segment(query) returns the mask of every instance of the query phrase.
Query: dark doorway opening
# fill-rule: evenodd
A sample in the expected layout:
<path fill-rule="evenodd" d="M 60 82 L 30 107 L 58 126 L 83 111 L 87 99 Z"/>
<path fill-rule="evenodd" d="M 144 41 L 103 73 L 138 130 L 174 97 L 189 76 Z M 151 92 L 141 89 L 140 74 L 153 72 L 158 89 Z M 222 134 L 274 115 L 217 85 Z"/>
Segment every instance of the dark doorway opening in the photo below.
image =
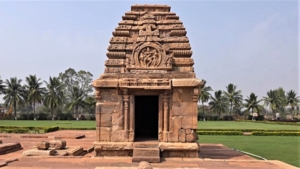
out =
<path fill-rule="evenodd" d="M 135 141 L 144 140 L 149 140 L 158 139 L 158 113 L 159 109 L 158 105 L 159 101 L 158 96 L 135 96 Z"/>

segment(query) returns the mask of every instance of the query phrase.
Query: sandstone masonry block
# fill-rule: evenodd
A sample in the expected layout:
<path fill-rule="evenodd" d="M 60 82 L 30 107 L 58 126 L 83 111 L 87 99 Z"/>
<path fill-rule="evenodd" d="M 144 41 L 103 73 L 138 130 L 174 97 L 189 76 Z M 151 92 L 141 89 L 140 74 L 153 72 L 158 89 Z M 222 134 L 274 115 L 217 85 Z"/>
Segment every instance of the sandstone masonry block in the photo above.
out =
<path fill-rule="evenodd" d="M 64 140 L 58 139 L 60 140 L 53 140 L 49 141 L 50 147 L 50 148 L 59 149 L 64 149 L 66 146 L 66 141 Z"/>
<path fill-rule="evenodd" d="M 56 152 L 56 150 L 44 150 L 32 149 L 30 150 L 24 151 L 22 155 L 25 156 L 50 156 L 55 154 Z"/>
<path fill-rule="evenodd" d="M 185 133 L 185 129 L 179 129 L 178 134 L 178 141 L 181 142 L 185 142 L 186 140 L 185 141 L 186 134 Z"/>
<path fill-rule="evenodd" d="M 112 117 L 110 113 L 101 113 L 100 116 L 100 126 L 103 127 L 111 127 L 112 125 Z"/>
<path fill-rule="evenodd" d="M 49 142 L 45 141 L 42 141 L 36 144 L 36 148 L 39 150 L 47 150 L 50 146 Z"/>

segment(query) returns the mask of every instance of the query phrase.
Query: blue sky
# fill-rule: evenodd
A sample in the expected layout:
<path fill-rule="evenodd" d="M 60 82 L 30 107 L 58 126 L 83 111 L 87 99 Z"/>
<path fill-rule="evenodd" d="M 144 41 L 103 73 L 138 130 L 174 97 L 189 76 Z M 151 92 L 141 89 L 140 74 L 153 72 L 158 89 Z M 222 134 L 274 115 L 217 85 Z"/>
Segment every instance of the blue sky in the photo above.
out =
<path fill-rule="evenodd" d="M 256 93 L 260 98 L 265 95 L 268 90 L 283 87 L 286 91 L 294 90 L 300 95 L 299 70 L 299 5 L 298 1 L 243 1 L 238 1 L 12 1 L 0 1 L 0 77 L 4 80 L 15 76 L 22 79 L 31 74 L 35 74 L 43 80 L 48 80 L 50 76 L 55 76 L 69 68 L 89 71 L 94 75 L 94 79 L 98 78 L 104 71 L 104 64 L 109 40 L 112 36 L 112 32 L 117 26 L 125 12 L 129 11 L 132 4 L 166 4 L 171 6 L 171 11 L 177 13 L 187 30 L 187 35 L 192 46 L 195 72 L 198 78 L 207 80 L 207 84 L 215 90 L 225 90 L 225 86 L 232 82 L 241 90 L 245 98 L 252 92 Z"/>

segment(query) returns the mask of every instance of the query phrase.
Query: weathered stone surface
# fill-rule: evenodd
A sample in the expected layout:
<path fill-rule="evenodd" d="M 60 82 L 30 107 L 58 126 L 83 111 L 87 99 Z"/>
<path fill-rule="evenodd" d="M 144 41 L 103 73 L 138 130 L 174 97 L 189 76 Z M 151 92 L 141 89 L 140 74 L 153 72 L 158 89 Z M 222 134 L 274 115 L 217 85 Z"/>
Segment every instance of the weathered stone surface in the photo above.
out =
<path fill-rule="evenodd" d="M 111 113 L 101 113 L 100 118 L 100 126 L 103 127 L 111 127 L 112 125 L 112 118 Z"/>
<path fill-rule="evenodd" d="M 191 79 L 172 79 L 172 85 L 175 87 L 196 87 L 201 85 L 202 83 L 202 81 L 198 79 L 194 79 L 195 78 Z"/>
<path fill-rule="evenodd" d="M 25 156 L 50 156 L 55 154 L 56 152 L 57 151 L 53 149 L 51 150 L 45 150 L 33 149 L 29 149 L 31 150 L 24 151 L 22 155 Z"/>
<path fill-rule="evenodd" d="M 153 169 L 153 168 L 149 163 L 145 161 L 141 161 L 139 164 L 138 169 Z"/>
<path fill-rule="evenodd" d="M 49 142 L 47 141 L 42 141 L 36 144 L 36 148 L 39 150 L 47 150 L 50 146 Z"/>
<path fill-rule="evenodd" d="M 175 116 L 195 116 L 196 114 L 195 109 L 193 107 L 195 106 L 195 102 L 184 102 L 178 103 L 180 102 L 174 102 L 172 108 L 172 115 Z M 183 128 L 185 128 L 184 126 Z M 187 126 L 186 128 L 188 128 Z"/>
<path fill-rule="evenodd" d="M 183 129 L 179 129 L 178 135 L 179 137 L 178 141 L 181 142 L 185 142 L 185 136 L 186 138 L 185 130 Z"/>
<path fill-rule="evenodd" d="M 186 141 L 189 142 L 195 142 L 197 139 L 197 135 L 195 131 L 193 130 L 192 129 L 190 133 L 186 135 Z"/>
<path fill-rule="evenodd" d="M 86 150 L 85 152 L 83 148 L 79 146 L 74 146 L 76 147 L 69 147 L 67 151 L 68 155 L 71 156 L 80 156 L 86 154 Z"/>
<path fill-rule="evenodd" d="M 172 143 L 164 142 L 160 142 L 159 145 L 160 150 L 163 151 L 169 151 L 173 150 L 180 151 L 199 151 L 200 147 L 198 143 L 194 142 L 195 143 Z"/>
<path fill-rule="evenodd" d="M 133 143 L 131 142 L 95 142 L 93 143 L 95 150 L 132 150 L 133 148 Z"/>
<path fill-rule="evenodd" d="M 66 146 L 66 141 L 64 140 L 59 139 L 57 140 L 53 140 L 49 141 L 50 147 L 50 148 L 59 149 L 64 149 Z"/>
<path fill-rule="evenodd" d="M 117 131 L 113 131 L 111 135 L 111 141 L 114 142 L 127 142 L 128 140 L 128 131 L 122 130 L 115 130 Z"/>
<path fill-rule="evenodd" d="M 133 156 L 159 156 L 159 154 L 160 152 L 158 148 L 134 148 L 133 152 Z"/>
<path fill-rule="evenodd" d="M 100 141 L 111 141 L 111 128 L 109 127 L 100 127 Z"/>
<path fill-rule="evenodd" d="M 17 143 L 4 143 L 0 144 L 0 155 L 16 151 L 21 150 L 22 148 L 20 143 L 16 142 Z"/>

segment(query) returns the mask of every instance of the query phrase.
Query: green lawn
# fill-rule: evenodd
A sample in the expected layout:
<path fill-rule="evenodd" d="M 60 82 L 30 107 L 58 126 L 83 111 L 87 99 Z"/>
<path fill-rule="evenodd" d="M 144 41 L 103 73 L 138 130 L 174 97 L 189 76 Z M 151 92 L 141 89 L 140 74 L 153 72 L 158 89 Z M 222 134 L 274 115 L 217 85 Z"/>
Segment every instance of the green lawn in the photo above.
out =
<path fill-rule="evenodd" d="M 198 124 L 198 129 L 256 129 L 275 130 L 300 130 L 300 126 L 286 125 L 273 124 L 269 124 L 250 122 L 246 122 L 228 121 L 199 121 Z"/>
<path fill-rule="evenodd" d="M 17 126 L 21 127 L 25 126 L 42 127 L 48 127 L 55 126 L 73 128 L 88 128 L 95 127 L 95 121 L 58 121 L 60 120 L 54 121 L 40 121 L 20 120 L 14 121 L 16 120 L 0 120 L 0 126 Z"/>
<path fill-rule="evenodd" d="M 279 160 L 290 164 L 295 166 L 300 167 L 300 137 L 270 136 L 209 136 L 199 135 L 199 143 L 219 143 L 225 145 L 229 147 L 248 152 L 258 155 L 265 158 L 269 160 Z"/>

